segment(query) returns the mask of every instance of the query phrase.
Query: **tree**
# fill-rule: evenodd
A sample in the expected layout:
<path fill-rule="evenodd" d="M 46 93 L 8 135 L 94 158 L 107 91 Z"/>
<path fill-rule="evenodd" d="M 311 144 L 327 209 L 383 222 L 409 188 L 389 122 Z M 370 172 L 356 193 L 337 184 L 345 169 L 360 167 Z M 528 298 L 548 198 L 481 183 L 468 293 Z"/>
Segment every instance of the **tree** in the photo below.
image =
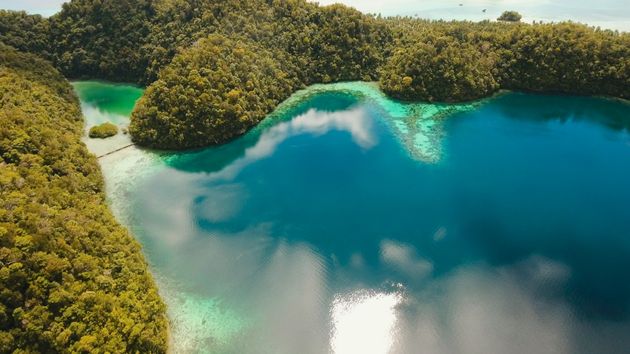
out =
<path fill-rule="evenodd" d="M 89 138 L 98 138 L 102 139 L 114 136 L 118 133 L 118 127 L 110 122 L 106 122 L 99 125 L 91 127 L 89 131 Z"/>
<path fill-rule="evenodd" d="M 83 125 L 79 103 L 69 83 L 48 62 L 29 54 L 20 53 L 0 43 L 0 122 L 0 262 L 0 352 L 78 352 L 82 351 L 164 353 L 167 346 L 165 307 L 160 298 L 138 244 L 126 230 L 118 224 L 106 205 L 103 179 L 95 157 L 89 153 L 81 140 Z"/>
<path fill-rule="evenodd" d="M 138 103 L 132 115 L 129 130 L 135 143 L 172 149 L 189 148 L 223 143 L 245 132 L 261 120 L 296 89 L 295 82 L 267 50 L 244 40 L 234 40 L 222 35 L 212 35 L 207 38 L 197 41 L 194 46 L 176 56 L 171 64 L 160 72 L 159 79 L 147 88 L 144 96 Z"/>
<path fill-rule="evenodd" d="M 521 14 L 515 11 L 504 11 L 497 19 L 498 21 L 515 22 L 519 22 L 522 18 Z"/>
<path fill-rule="evenodd" d="M 409 47 L 397 49 L 383 68 L 380 81 L 380 85 L 383 91 L 393 97 L 406 100 L 447 101 L 466 101 L 486 96 L 497 89 L 498 85 L 492 73 L 494 61 L 491 57 L 483 54 L 474 46 L 470 44 L 463 44 L 447 37 L 442 37 L 428 43 L 419 42 Z"/>

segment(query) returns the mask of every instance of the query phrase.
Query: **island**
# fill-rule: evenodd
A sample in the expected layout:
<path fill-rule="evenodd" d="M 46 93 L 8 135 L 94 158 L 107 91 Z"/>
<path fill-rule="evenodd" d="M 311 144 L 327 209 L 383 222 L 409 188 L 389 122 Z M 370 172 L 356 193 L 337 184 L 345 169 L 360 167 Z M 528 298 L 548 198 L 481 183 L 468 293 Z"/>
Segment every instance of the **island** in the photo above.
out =
<path fill-rule="evenodd" d="M 0 352 L 168 352 L 168 319 L 138 242 L 116 220 L 107 206 L 101 172 L 96 160 L 82 144 L 83 124 L 80 105 L 67 80 L 94 79 L 135 83 L 147 88 L 132 113 L 129 134 L 136 145 L 155 149 L 182 150 L 224 144 L 248 132 L 295 92 L 312 84 L 354 81 L 376 82 L 385 94 L 400 101 L 469 102 L 494 95 L 502 90 L 596 96 L 630 99 L 630 34 L 575 23 L 539 24 L 520 23 L 520 14 L 507 12 L 496 22 L 430 21 L 408 17 L 384 17 L 366 14 L 342 5 L 321 6 L 304 0 L 199 1 L 195 0 L 126 0 L 110 1 L 72 0 L 50 18 L 13 11 L 0 10 L 0 119 L 2 123 L 0 140 Z M 116 133 L 110 125 L 89 134 L 102 138 Z"/>

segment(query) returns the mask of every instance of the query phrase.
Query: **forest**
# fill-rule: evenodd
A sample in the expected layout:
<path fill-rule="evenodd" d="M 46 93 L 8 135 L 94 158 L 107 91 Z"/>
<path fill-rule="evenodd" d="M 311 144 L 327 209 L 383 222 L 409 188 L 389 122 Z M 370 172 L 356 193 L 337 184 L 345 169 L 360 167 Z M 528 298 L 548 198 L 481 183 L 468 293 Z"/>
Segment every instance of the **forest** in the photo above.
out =
<path fill-rule="evenodd" d="M 20 53 L 0 43 L 0 221 L 0 353 L 95 352 L 167 352 L 165 310 L 138 244 L 128 232 L 116 222 L 105 201 L 103 179 L 96 159 L 80 140 L 83 133 L 83 123 L 79 105 L 71 87 L 61 74 L 47 62 L 30 54 Z"/>
<path fill-rule="evenodd" d="M 454 102 L 484 97 L 500 89 L 522 91 L 607 96 L 630 99 L 630 34 L 590 28 L 584 25 L 571 23 L 547 24 L 534 24 L 483 22 L 478 23 L 458 22 L 434 22 L 397 18 L 388 19 L 397 43 L 392 55 L 382 68 L 380 80 L 381 88 L 389 95 L 400 99 Z"/>
<path fill-rule="evenodd" d="M 72 0 L 50 18 L 13 11 L 0 11 L 0 102 L 0 153 L 2 157 L 0 176 L 0 353 L 22 349 L 35 352 L 62 351 L 90 352 L 95 348 L 112 352 L 165 352 L 167 344 L 164 308 L 136 241 L 116 222 L 105 204 L 102 178 L 95 159 L 80 142 L 82 123 L 78 103 L 66 79 L 85 78 L 137 83 L 148 87 L 132 114 L 130 133 L 135 143 L 152 148 L 177 150 L 220 144 L 245 133 L 296 90 L 315 83 L 361 80 L 378 82 L 383 92 L 399 100 L 458 102 L 483 98 L 504 90 L 609 96 L 630 99 L 630 34 L 596 28 L 574 23 L 528 24 L 511 21 L 494 22 L 430 21 L 403 17 L 383 18 L 340 5 L 322 6 L 301 0 Z"/>
<path fill-rule="evenodd" d="M 0 12 L 0 41 L 21 50 L 37 54 L 49 60 L 69 79 L 94 78 L 143 84 L 149 88 L 132 116 L 131 136 L 137 144 L 162 149 L 183 149 L 223 143 L 243 133 L 265 117 L 278 103 L 296 90 L 311 84 L 353 80 L 378 81 L 382 90 L 391 97 L 402 100 L 449 102 L 469 101 L 489 96 L 502 89 L 630 98 L 630 34 L 598 29 L 575 23 L 543 24 L 525 24 L 514 20 L 497 22 L 431 21 L 402 17 L 386 18 L 366 14 L 342 5 L 321 6 L 301 0 L 118 0 L 76 0 L 65 4 L 61 12 L 49 18 L 5 11 Z M 238 43 L 238 52 L 217 47 Z M 222 36 L 228 44 L 214 44 Z M 219 54 L 224 58 L 205 58 Z"/>

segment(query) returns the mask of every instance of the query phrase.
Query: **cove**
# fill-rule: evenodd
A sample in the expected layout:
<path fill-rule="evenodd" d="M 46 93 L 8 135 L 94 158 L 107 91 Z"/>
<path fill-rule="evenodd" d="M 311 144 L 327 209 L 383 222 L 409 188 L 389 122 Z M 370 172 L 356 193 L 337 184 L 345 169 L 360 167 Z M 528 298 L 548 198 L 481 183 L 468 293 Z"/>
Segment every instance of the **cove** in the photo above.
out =
<path fill-rule="evenodd" d="M 468 105 L 403 104 L 386 99 L 371 83 L 316 85 L 293 96 L 250 133 L 228 144 L 185 153 L 154 153 L 132 147 L 101 159 L 112 209 L 141 242 L 168 308 L 173 352 L 201 353 L 587 353 L 624 353 L 630 345 L 630 281 L 627 271 L 630 267 L 630 107 L 626 102 L 594 98 L 534 95 L 511 93 Z M 88 94 L 83 83 L 75 83 L 88 126 L 107 118 L 122 126 L 140 93 L 137 89 L 93 82 L 99 89 Z M 129 138 L 122 134 L 110 140 L 86 143 L 107 150 Z"/>

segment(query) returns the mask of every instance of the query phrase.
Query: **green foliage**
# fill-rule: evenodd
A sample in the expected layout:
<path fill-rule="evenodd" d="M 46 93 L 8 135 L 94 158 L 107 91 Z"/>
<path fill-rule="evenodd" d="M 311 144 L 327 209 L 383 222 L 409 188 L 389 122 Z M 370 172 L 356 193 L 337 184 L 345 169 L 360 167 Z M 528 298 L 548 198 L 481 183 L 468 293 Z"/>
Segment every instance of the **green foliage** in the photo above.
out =
<path fill-rule="evenodd" d="M 46 62 L 31 55 L 21 54 L 9 47 L 0 44 L 0 175 L 0 352 L 149 352 L 166 352 L 166 328 L 165 309 L 144 261 L 138 243 L 117 223 L 106 205 L 102 177 L 96 160 L 81 142 L 82 122 L 79 105 L 70 85 Z"/>
<path fill-rule="evenodd" d="M 251 41 L 271 50 L 278 61 L 303 82 L 333 81 L 355 79 L 374 79 L 383 57 L 383 47 L 389 38 L 384 24 L 355 10 L 338 5 L 323 8 L 303 0 L 230 0 L 224 1 L 202 0 L 75 0 L 64 4 L 61 12 L 48 19 L 15 12 L 0 13 L 0 29 L 6 28 L 6 39 L 0 31 L 0 41 L 50 57 L 54 63 L 68 78 L 98 78 L 116 81 L 150 83 L 156 80 L 160 69 L 167 65 L 176 54 L 211 34 L 223 34 L 231 38 Z"/>
<path fill-rule="evenodd" d="M 519 22 L 522 18 L 521 14 L 516 11 L 504 11 L 497 19 L 498 21 L 515 22 Z"/>
<path fill-rule="evenodd" d="M 353 9 L 338 5 L 323 7 L 301 0 L 292 1 L 280 0 L 229 0 L 220 2 L 207 0 L 175 0 L 155 2 L 155 16 L 152 21 L 150 33 L 142 49 L 149 63 L 143 82 L 150 82 L 155 80 L 160 69 L 168 64 L 176 54 L 211 34 L 222 34 L 231 38 L 255 43 L 269 50 L 285 72 L 303 84 L 326 81 L 373 79 L 377 76 L 377 68 L 383 62 L 384 50 L 391 41 L 388 30 L 384 24 Z"/>
<path fill-rule="evenodd" d="M 153 58 L 146 72 L 149 80 L 162 68 L 157 81 L 150 85 L 132 116 L 130 131 L 135 142 L 144 145 L 162 148 L 179 149 L 222 143 L 243 133 L 257 123 L 279 103 L 296 89 L 312 83 L 348 80 L 374 80 L 392 38 L 385 24 L 350 8 L 338 5 L 323 8 L 303 1 L 271 1 L 252 1 L 198 2 L 180 0 L 171 2 L 162 2 L 156 7 L 157 19 L 145 48 Z M 169 65 L 164 66 L 172 55 L 176 56 Z M 230 46 L 239 47 L 236 53 Z"/>
<path fill-rule="evenodd" d="M 49 57 L 49 35 L 50 31 L 48 21 L 39 15 L 29 15 L 23 11 L 14 11 L 0 10 L 0 42 L 13 47 L 21 51 L 36 53 L 44 57 Z"/>
<path fill-rule="evenodd" d="M 158 80 L 148 88 L 144 96 L 139 102 L 132 116 L 130 131 L 135 142 L 145 145 L 174 149 L 194 147 L 220 143 L 242 134 L 261 120 L 282 100 L 288 97 L 294 88 L 284 72 L 265 49 L 242 41 L 235 41 L 220 35 L 212 35 L 208 38 L 198 41 L 195 45 L 175 58 L 172 63 L 161 72 Z"/>
<path fill-rule="evenodd" d="M 630 99 L 630 33 L 618 33 L 610 31 L 595 30 L 582 25 L 565 23 L 555 24 L 519 25 L 509 35 L 496 33 L 497 51 L 501 58 L 497 71 L 502 87 L 508 89 L 541 92 L 556 92 L 587 95 L 603 95 Z"/>
<path fill-rule="evenodd" d="M 98 138 L 102 139 L 114 136 L 118 133 L 118 127 L 110 122 L 106 122 L 99 125 L 91 127 L 89 131 L 89 138 Z"/>
<path fill-rule="evenodd" d="M 139 144 L 160 148 L 181 148 L 222 143 L 241 134 L 269 110 L 267 106 L 256 105 L 244 124 L 239 121 L 244 114 L 232 114 L 233 123 L 210 124 L 209 111 L 221 120 L 230 119 L 219 107 L 226 103 L 225 89 L 199 90 L 187 75 L 199 72 L 199 67 L 192 62 L 184 65 L 177 58 L 190 56 L 186 49 L 209 34 L 218 33 L 262 49 L 264 59 L 273 60 L 292 89 L 313 83 L 349 80 L 379 80 L 383 91 L 399 99 L 456 102 L 485 97 L 500 89 L 606 95 L 627 98 L 629 94 L 628 34 L 598 30 L 575 24 L 530 25 L 498 23 L 434 22 L 402 18 L 383 19 L 363 15 L 355 10 L 339 5 L 320 7 L 301 1 L 243 1 L 232 0 L 219 3 L 207 0 L 175 0 L 156 4 L 156 18 L 153 22 L 150 36 L 143 48 L 150 59 L 145 79 L 151 82 L 161 68 L 168 72 L 147 90 L 147 96 L 134 114 L 131 134 Z M 234 71 L 234 65 L 212 73 L 235 84 L 240 74 Z M 204 102 L 212 102 L 208 109 L 188 107 L 201 101 L 200 97 L 185 97 L 180 92 L 205 93 Z M 258 101 L 267 101 L 267 95 L 276 93 L 276 87 L 252 91 L 263 94 Z M 238 86 L 229 88 L 245 92 L 245 80 Z M 243 70 L 257 72 L 256 66 L 248 70 L 241 66 Z"/>
<path fill-rule="evenodd" d="M 571 23 L 540 25 L 428 21 L 400 17 L 385 19 L 364 15 L 353 9 L 340 5 L 321 7 L 304 0 L 75 0 L 64 5 L 61 12 L 49 19 L 8 11 L 0 12 L 0 41 L 51 58 L 66 76 L 98 78 L 149 84 L 157 80 L 159 72 L 170 64 L 174 57 L 208 35 L 219 34 L 266 49 L 294 87 L 320 82 L 379 79 L 384 90 L 399 98 L 451 101 L 466 100 L 490 94 L 497 88 L 495 82 L 502 88 L 544 92 L 548 91 L 628 97 L 629 34 L 605 31 Z M 521 15 L 508 10 L 500 19 L 516 21 Z M 445 45 L 431 48 L 441 36 Z M 432 52 L 437 57 L 422 64 Z"/>
<path fill-rule="evenodd" d="M 321 9 L 318 18 L 313 21 L 317 24 L 316 29 L 308 40 L 307 50 L 309 54 L 307 60 L 311 63 L 313 73 L 309 82 L 329 82 L 359 80 L 370 81 L 375 80 L 378 76 L 378 70 L 388 52 L 387 50 L 391 43 L 391 36 L 384 23 L 380 22 L 374 18 L 362 14 L 356 10 L 340 5 L 332 5 Z"/>
<path fill-rule="evenodd" d="M 408 100 L 463 101 L 485 96 L 500 88 L 514 90 L 592 95 L 605 95 L 630 99 L 630 34 L 599 30 L 572 23 L 527 25 L 522 24 L 451 22 L 434 22 L 397 18 L 388 20 L 396 39 L 394 53 L 382 68 L 380 82 L 382 89 L 392 96 Z"/>
<path fill-rule="evenodd" d="M 149 34 L 150 20 L 153 10 L 151 0 L 75 0 L 63 4 L 62 11 L 49 19 L 52 62 L 69 78 L 92 78 L 96 77 L 113 81 L 126 81 L 137 82 L 142 76 L 147 65 L 147 58 L 142 55 L 141 48 Z"/>
<path fill-rule="evenodd" d="M 0 43 L 0 63 L 7 66 L 10 64 L 11 69 L 24 78 L 29 81 L 36 82 L 46 86 L 54 91 L 58 95 L 69 101 L 77 100 L 72 88 L 59 72 L 50 68 L 50 63 L 33 55 L 25 55 L 8 46 Z"/>
<path fill-rule="evenodd" d="M 404 100 L 451 101 L 471 100 L 486 96 L 497 89 L 498 85 L 493 76 L 492 71 L 494 63 L 492 56 L 482 54 L 480 50 L 471 44 L 458 42 L 452 37 L 440 37 L 433 40 L 418 42 L 405 49 L 398 49 L 384 67 L 380 81 L 380 85 L 383 91 L 393 97 Z"/>

